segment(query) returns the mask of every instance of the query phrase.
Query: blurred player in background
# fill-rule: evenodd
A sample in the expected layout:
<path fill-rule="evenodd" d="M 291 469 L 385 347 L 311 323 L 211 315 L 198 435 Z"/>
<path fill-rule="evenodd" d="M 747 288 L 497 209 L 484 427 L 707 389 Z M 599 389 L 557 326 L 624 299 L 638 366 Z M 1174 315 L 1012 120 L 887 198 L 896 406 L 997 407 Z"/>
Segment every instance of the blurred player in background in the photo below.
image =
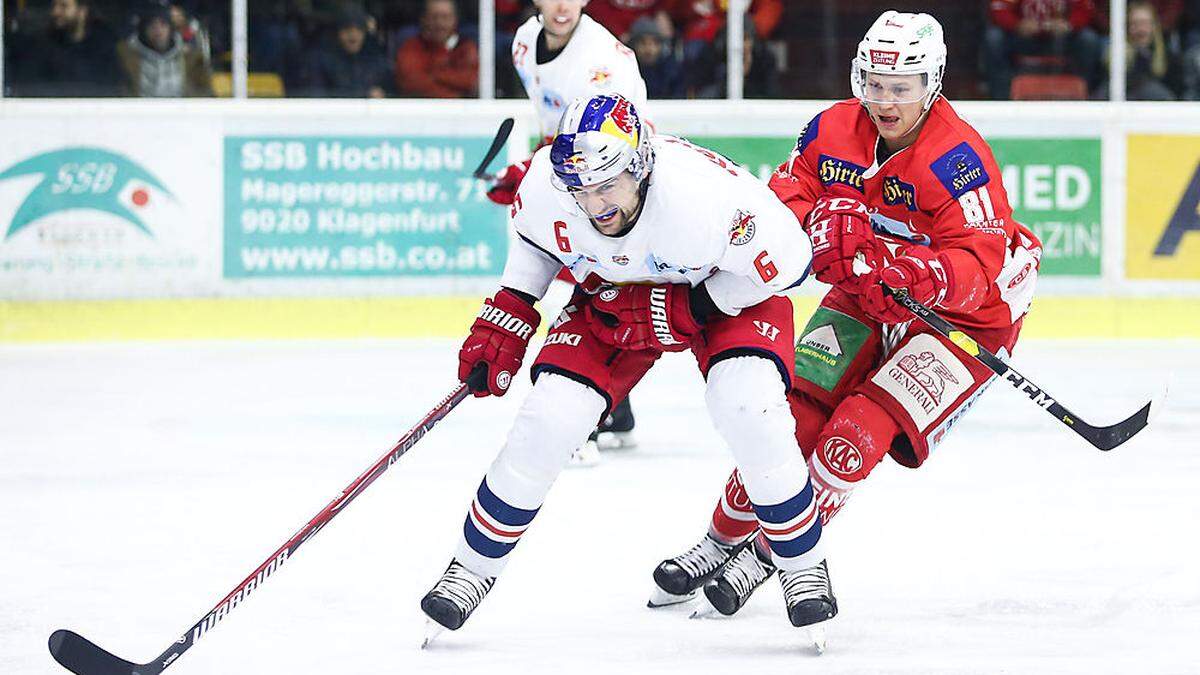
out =
<path fill-rule="evenodd" d="M 539 148 L 552 140 L 565 106 L 573 100 L 601 94 L 619 94 L 632 102 L 645 116 L 646 86 L 640 74 L 634 53 L 601 25 L 582 12 L 589 0 L 533 0 L 539 15 L 530 18 L 517 30 L 512 47 L 513 64 L 536 111 L 541 138 Z M 634 413 L 627 398 L 620 401 L 573 458 L 574 464 L 589 465 L 598 461 L 600 448 L 633 447 Z M 491 200 L 502 205 L 511 205 L 520 184 L 530 165 L 529 159 L 507 167 L 487 193 Z M 565 271 L 559 275 L 563 281 L 572 281 Z"/>
<path fill-rule="evenodd" d="M 632 103 L 616 95 L 573 101 L 564 114 L 553 143 L 537 152 L 511 209 L 518 238 L 507 260 L 499 291 L 485 303 L 460 352 L 459 376 L 477 396 L 504 395 L 521 365 L 526 347 L 541 319 L 534 306 L 564 265 L 579 284 L 573 298 L 557 317 L 532 368 L 534 386 L 517 415 L 506 442 L 477 490 L 451 565 L 420 604 L 434 628 L 458 629 L 489 591 L 571 454 L 615 401 L 623 399 L 664 352 L 691 350 L 706 380 L 706 401 L 712 421 L 732 450 L 759 523 L 767 533 L 772 565 L 778 566 L 791 624 L 804 627 L 830 618 L 837 612 L 819 542 L 821 530 L 805 461 L 795 441 L 793 418 L 787 402 L 794 362 L 792 305 L 782 294 L 805 279 L 811 259 L 809 242 L 786 207 L 752 174 L 712 152 L 670 136 L 651 136 Z"/>
<path fill-rule="evenodd" d="M 850 73 L 854 99 L 839 102 L 813 118 L 805 127 L 790 159 L 775 172 L 769 186 L 803 225 L 814 246 L 813 273 L 832 286 L 796 342 L 795 386 L 789 394 L 799 445 L 807 457 L 822 521 L 828 521 L 886 454 L 904 466 L 918 468 L 993 379 L 991 371 L 912 316 L 883 290 L 880 281 L 931 307 L 996 354 L 1010 355 L 1031 302 L 1041 254 L 1040 243 L 1028 228 L 1014 221 L 999 169 L 988 145 L 940 94 L 946 54 L 941 25 L 930 15 L 887 11 L 877 19 L 859 45 Z M 736 612 L 756 587 L 776 571 L 760 538 L 742 547 L 760 528 L 737 471 L 733 472 L 713 514 L 707 536 L 692 549 L 659 565 L 653 576 L 657 586 L 651 605 L 691 598 L 701 586 L 712 607 L 726 615 Z"/>

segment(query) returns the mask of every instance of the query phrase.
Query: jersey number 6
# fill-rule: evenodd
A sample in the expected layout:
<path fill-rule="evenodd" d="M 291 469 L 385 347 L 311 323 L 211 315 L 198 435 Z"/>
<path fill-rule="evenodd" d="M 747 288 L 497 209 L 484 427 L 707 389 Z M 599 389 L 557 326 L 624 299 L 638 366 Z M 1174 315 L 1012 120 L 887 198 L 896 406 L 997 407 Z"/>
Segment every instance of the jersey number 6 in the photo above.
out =
<path fill-rule="evenodd" d="M 554 226 L 556 244 L 561 252 L 566 253 L 571 253 L 571 248 L 569 239 L 566 233 L 567 224 L 562 221 L 555 221 Z"/>
<path fill-rule="evenodd" d="M 778 271 L 775 265 L 769 259 L 767 251 L 763 251 L 758 254 L 754 261 L 755 267 L 764 282 L 769 282 L 778 275 Z"/>

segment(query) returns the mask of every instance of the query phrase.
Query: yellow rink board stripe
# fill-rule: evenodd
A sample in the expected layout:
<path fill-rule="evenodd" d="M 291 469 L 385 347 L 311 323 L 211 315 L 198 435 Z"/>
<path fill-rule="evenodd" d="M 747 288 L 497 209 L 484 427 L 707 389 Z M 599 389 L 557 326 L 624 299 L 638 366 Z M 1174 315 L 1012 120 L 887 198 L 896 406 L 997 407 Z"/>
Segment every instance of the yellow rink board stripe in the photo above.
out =
<path fill-rule="evenodd" d="M 106 341 L 191 339 L 255 339 L 387 337 L 451 337 L 464 335 L 480 304 L 479 296 L 401 297 L 340 299 L 301 298 L 0 302 L 0 342 Z M 1025 324 L 1023 338 L 1200 338 L 1200 298 L 1047 297 L 1038 299 Z M 798 323 L 803 324 L 816 306 L 817 297 L 803 296 L 795 299 Z M 543 316 L 543 332 L 550 321 Z"/>

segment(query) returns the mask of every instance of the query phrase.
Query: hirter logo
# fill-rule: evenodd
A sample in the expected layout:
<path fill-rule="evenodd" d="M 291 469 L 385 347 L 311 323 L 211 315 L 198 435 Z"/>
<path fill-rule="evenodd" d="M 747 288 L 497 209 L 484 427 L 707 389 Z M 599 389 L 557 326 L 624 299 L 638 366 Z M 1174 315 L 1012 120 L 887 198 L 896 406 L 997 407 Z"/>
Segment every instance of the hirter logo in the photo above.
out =
<path fill-rule="evenodd" d="M 895 66 L 898 58 L 898 52 L 892 51 L 870 49 L 871 64 L 874 65 Z"/>

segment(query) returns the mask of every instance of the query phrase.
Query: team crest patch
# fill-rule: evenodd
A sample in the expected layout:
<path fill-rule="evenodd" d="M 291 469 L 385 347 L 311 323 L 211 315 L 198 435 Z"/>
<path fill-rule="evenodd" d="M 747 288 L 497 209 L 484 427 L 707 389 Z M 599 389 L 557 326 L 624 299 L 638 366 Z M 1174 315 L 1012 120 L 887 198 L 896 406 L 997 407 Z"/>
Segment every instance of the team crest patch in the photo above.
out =
<path fill-rule="evenodd" d="M 735 215 L 730 230 L 730 240 L 732 245 L 744 245 L 753 239 L 755 233 L 754 214 L 738 209 Z"/>
<path fill-rule="evenodd" d="M 850 316 L 821 306 L 808 322 L 795 346 L 795 375 L 806 380 L 832 393 L 853 360 L 871 334 L 870 328 Z"/>
<path fill-rule="evenodd" d="M 623 266 L 628 265 L 630 260 L 628 256 L 624 255 L 612 255 L 612 260 L 615 264 Z"/>
<path fill-rule="evenodd" d="M 987 184 L 990 179 L 982 160 L 973 148 L 965 140 L 940 157 L 931 164 L 930 168 L 953 198 L 957 199 L 967 192 Z"/>
<path fill-rule="evenodd" d="M 846 160 L 822 154 L 819 158 L 818 166 L 820 182 L 827 187 L 833 184 L 843 184 L 853 188 L 861 193 L 864 193 L 863 178 L 866 168 Z"/>

